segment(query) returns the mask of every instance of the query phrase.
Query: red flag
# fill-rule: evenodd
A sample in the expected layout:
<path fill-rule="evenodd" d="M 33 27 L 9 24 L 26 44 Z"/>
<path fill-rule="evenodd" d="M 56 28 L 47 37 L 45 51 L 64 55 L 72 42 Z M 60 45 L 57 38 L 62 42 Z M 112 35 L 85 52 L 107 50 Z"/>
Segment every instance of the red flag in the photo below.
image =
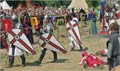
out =
<path fill-rule="evenodd" d="M 8 20 L 2 20 L 2 28 L 4 32 L 7 32 L 11 30 L 12 28 L 12 20 L 10 19 L 6 19 Z"/>

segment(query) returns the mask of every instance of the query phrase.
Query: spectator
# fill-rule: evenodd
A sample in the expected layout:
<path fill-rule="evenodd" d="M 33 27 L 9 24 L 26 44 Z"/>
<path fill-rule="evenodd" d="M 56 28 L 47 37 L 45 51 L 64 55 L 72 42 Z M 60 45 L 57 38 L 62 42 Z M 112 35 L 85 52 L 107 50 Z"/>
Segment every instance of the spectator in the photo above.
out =
<path fill-rule="evenodd" d="M 113 67 L 115 67 L 119 65 L 120 65 L 120 40 L 119 29 L 119 25 L 115 22 L 111 24 L 110 25 L 110 36 L 108 41 L 107 42 L 107 47 L 108 51 L 107 55 L 109 68 L 109 71 L 111 71 Z"/>

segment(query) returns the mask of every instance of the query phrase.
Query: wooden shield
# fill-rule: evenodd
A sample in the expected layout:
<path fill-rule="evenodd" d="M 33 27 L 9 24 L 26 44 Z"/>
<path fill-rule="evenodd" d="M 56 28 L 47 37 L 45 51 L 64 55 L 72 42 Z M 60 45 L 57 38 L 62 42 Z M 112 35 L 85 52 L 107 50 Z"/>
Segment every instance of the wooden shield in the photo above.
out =
<path fill-rule="evenodd" d="M 0 21 L 2 21 L 2 28 L 4 32 L 6 32 L 11 31 L 12 27 L 12 20 L 10 19 L 5 19 Z"/>
<path fill-rule="evenodd" d="M 78 45 L 81 45 L 81 40 L 79 31 L 78 27 L 78 23 L 77 23 L 73 21 L 69 21 L 66 25 L 66 28 L 70 35 L 71 35 L 75 42 L 75 44 L 80 50 L 80 46 Z"/>
<path fill-rule="evenodd" d="M 29 41 L 23 32 L 19 29 L 11 29 L 13 30 L 9 32 L 8 37 L 9 42 L 14 45 L 18 47 L 23 50 L 27 51 L 29 53 L 34 54 L 32 55 L 36 54 L 36 53 L 32 47 L 31 43 Z"/>
<path fill-rule="evenodd" d="M 58 52 L 66 53 L 66 51 L 64 47 L 57 41 L 55 37 L 51 34 L 46 33 L 46 34 L 41 35 L 39 39 L 39 43 L 41 47 L 52 50 Z"/>

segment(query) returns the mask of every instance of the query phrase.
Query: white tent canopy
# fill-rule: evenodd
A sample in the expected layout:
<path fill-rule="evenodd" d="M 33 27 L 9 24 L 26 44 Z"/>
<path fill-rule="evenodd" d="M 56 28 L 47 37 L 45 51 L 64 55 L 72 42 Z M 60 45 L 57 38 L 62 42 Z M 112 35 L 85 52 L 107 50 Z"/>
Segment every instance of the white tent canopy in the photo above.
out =
<path fill-rule="evenodd" d="M 0 7 L 2 7 L 2 9 L 11 9 L 11 8 L 5 0 L 4 1 L 0 3 Z"/>
<path fill-rule="evenodd" d="M 73 8 L 82 9 L 87 10 L 88 8 L 88 6 L 85 0 L 72 0 L 71 4 L 68 6 L 68 9 Z"/>

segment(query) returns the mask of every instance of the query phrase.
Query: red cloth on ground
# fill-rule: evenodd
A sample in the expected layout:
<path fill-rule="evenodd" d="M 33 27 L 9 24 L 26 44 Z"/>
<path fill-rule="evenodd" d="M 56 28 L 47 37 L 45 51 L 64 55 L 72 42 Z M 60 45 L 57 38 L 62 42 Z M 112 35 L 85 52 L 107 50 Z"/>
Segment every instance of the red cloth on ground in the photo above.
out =
<path fill-rule="evenodd" d="M 84 52 L 83 51 L 82 57 L 83 55 L 82 59 L 81 59 L 79 64 L 81 64 L 85 61 L 86 62 L 88 67 L 93 67 L 104 64 L 104 61 L 97 57 L 92 54 L 91 54 Z"/>

